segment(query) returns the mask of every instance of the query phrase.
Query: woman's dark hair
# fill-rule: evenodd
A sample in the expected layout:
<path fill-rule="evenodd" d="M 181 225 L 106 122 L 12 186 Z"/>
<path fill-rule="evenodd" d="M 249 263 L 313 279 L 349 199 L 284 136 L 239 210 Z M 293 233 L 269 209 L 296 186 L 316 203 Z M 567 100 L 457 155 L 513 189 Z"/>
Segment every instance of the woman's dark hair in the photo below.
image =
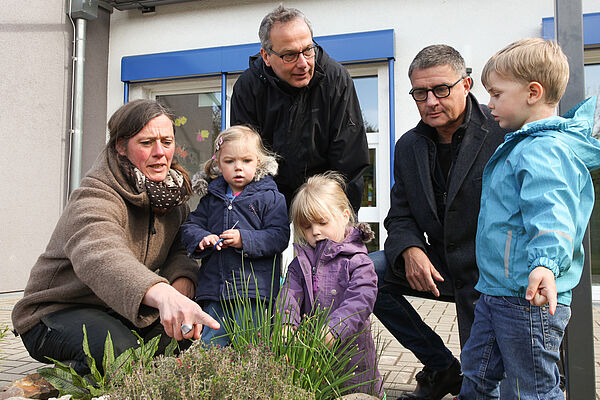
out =
<path fill-rule="evenodd" d="M 167 116 L 172 122 L 175 130 L 174 122 L 175 116 L 170 110 L 155 100 L 143 99 L 139 99 L 127 103 L 120 107 L 111 117 L 108 122 L 109 138 L 108 145 L 115 149 L 118 139 L 129 139 L 141 131 L 148 123 L 152 119 L 161 115 Z"/>
<path fill-rule="evenodd" d="M 108 122 L 109 138 L 107 146 L 116 150 L 117 142 L 121 139 L 129 140 L 141 131 L 149 122 L 153 118 L 163 115 L 167 116 L 171 121 L 173 125 L 173 129 L 175 134 L 175 127 L 174 122 L 175 116 L 172 111 L 155 100 L 145 99 L 139 99 L 127 103 L 120 107 L 110 118 Z M 173 159 L 171 168 L 181 172 L 184 178 L 184 184 L 189 193 L 192 193 L 190 180 L 186 170 Z"/>

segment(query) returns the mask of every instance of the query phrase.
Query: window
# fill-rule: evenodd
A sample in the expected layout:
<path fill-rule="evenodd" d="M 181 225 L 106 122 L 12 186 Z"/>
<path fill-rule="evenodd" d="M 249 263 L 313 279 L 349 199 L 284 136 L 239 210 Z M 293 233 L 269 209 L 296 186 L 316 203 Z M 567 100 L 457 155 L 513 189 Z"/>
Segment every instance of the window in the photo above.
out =
<path fill-rule="evenodd" d="M 369 252 L 383 249 L 383 244 L 387 236 L 383 225 L 383 221 L 387 214 L 389 207 L 390 180 L 389 173 L 389 110 L 388 73 L 387 64 L 369 64 L 367 65 L 350 65 L 346 66 L 353 79 L 361 107 L 367 135 L 369 150 L 370 165 L 364 173 L 364 189 L 362 202 L 358 217 L 360 222 L 368 222 L 375 233 L 375 237 L 368 245 Z"/>
<path fill-rule="evenodd" d="M 600 48 L 585 49 L 584 57 L 585 67 L 584 65 L 585 94 L 586 98 L 592 96 L 600 96 Z M 590 229 L 592 279 L 592 283 L 596 284 L 600 284 L 600 201 L 596 200 L 593 210 L 589 225 Z M 600 200 L 600 169 L 591 173 L 594 184 L 595 190 L 595 198 Z"/>
<path fill-rule="evenodd" d="M 586 92 L 585 97 L 596 96 L 600 96 L 600 63 L 598 64 L 592 64 L 584 66 L 585 92 Z"/>
<path fill-rule="evenodd" d="M 179 160 L 191 174 L 200 169 L 203 163 L 212 153 L 212 140 L 217 132 L 229 123 L 229 101 L 238 72 L 247 68 L 248 55 L 257 53 L 261 47 L 258 43 L 243 45 L 225 46 L 123 57 L 121 78 L 124 83 L 124 95 L 126 99 L 155 98 L 173 108 L 178 116 L 176 139 Z M 326 48 L 330 56 L 342 63 L 369 62 L 364 64 L 354 64 L 346 66 L 355 82 L 364 117 L 367 124 L 367 136 L 371 165 L 365 174 L 365 189 L 362 206 L 358 216 L 359 221 L 369 222 L 375 234 L 375 240 L 369 244 L 369 251 L 382 249 L 386 236 L 383 221 L 389 208 L 390 176 L 390 128 L 390 93 L 388 68 L 393 68 L 394 49 L 392 29 L 317 37 L 316 41 Z M 293 248 L 289 246 L 282 258 L 284 268 L 293 259 Z M 194 210 L 198 201 L 198 197 L 192 197 L 190 207 Z M 226 104 L 221 104 L 221 91 L 225 91 Z M 219 115 L 224 115 L 219 128 Z"/>
<path fill-rule="evenodd" d="M 190 176 L 203 169 L 204 164 L 214 153 L 214 141 L 221 129 L 221 92 L 205 92 L 201 93 L 163 95 L 156 95 L 156 100 L 175 112 L 176 142 L 175 156 L 188 172 Z M 198 203 L 197 195 L 193 195 L 190 201 L 190 206 L 193 210 Z"/>
<path fill-rule="evenodd" d="M 173 111 L 176 117 L 175 121 L 176 137 L 176 149 L 175 156 L 178 162 L 183 165 L 191 176 L 203 169 L 204 164 L 214 153 L 214 140 L 221 130 L 222 122 L 221 86 L 220 77 L 207 77 L 187 80 L 132 84 L 130 99 L 141 98 L 153 98 Z M 189 203 L 192 210 L 196 208 L 199 198 L 195 193 L 191 198 Z M 229 99 L 232 85 L 228 85 L 228 94 L 227 99 Z"/>

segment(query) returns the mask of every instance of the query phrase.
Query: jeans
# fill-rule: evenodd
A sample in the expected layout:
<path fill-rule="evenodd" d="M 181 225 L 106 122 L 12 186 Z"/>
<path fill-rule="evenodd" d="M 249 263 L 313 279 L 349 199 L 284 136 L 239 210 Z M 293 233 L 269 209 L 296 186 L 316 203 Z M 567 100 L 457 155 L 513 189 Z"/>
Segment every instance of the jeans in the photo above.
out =
<path fill-rule="evenodd" d="M 374 264 L 378 279 L 378 294 L 374 309 L 374 313 L 379 320 L 402 345 L 413 353 L 425 367 L 435 371 L 448 369 L 455 359 L 452 353 L 446 346 L 440 336 L 427 325 L 416 311 L 403 295 L 403 287 L 384 283 L 384 278 L 387 267 L 387 260 L 383 251 L 368 254 Z"/>
<path fill-rule="evenodd" d="M 560 378 L 557 363 L 559 359 L 559 348 L 571 313 L 570 307 L 559 304 L 554 315 L 550 315 L 548 306 L 532 306 L 525 298 L 482 295 L 475 309 L 475 318 L 470 337 L 462 351 L 461 358 L 464 378 L 459 399 L 472 400 L 499 399 L 498 383 L 505 376 L 502 398 L 508 398 L 525 400 L 536 399 L 552 400 L 565 398 L 559 386 Z M 510 391 L 511 395 L 505 396 L 505 391 Z"/>
<path fill-rule="evenodd" d="M 225 329 L 225 325 L 223 321 L 225 316 L 225 312 L 222 305 L 221 301 L 201 301 L 200 304 L 203 310 L 220 323 L 220 328 L 215 330 L 204 326 L 201 336 L 201 340 L 208 345 L 218 345 L 222 347 L 229 345 L 231 341 Z M 256 315 L 257 303 L 255 299 L 250 299 L 251 309 L 253 320 L 256 325 Z M 235 321 L 238 326 L 244 326 L 244 322 L 242 320 L 242 316 L 239 310 L 235 310 Z M 230 311 L 234 306 L 234 301 L 227 301 L 226 303 Z"/>
<path fill-rule="evenodd" d="M 110 313 L 98 308 L 91 308 L 71 308 L 58 311 L 42 317 L 40 323 L 21 335 L 22 340 L 30 355 L 35 359 L 44 363 L 50 363 L 47 357 L 69 364 L 80 374 L 84 375 L 90 372 L 82 346 L 83 340 L 83 324 L 86 328 L 89 348 L 97 367 L 101 372 L 105 340 L 108 332 L 110 332 L 114 350 L 116 356 L 130 348 L 138 346 L 138 340 L 131 330 L 135 330 L 147 343 L 150 339 L 160 334 L 161 338 L 157 354 L 162 354 L 171 340 L 166 334 L 159 320 L 145 328 L 137 328 L 127 320 L 115 313 Z M 191 341 L 181 341 L 180 349 L 189 347 Z"/>

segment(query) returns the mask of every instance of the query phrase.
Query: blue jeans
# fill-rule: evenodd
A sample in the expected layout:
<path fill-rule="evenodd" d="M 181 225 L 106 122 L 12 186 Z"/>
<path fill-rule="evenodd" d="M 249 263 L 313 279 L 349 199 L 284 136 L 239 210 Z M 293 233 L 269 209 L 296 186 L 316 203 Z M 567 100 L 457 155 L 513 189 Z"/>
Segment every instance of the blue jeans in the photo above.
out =
<path fill-rule="evenodd" d="M 225 315 L 221 301 L 201 301 L 200 304 L 204 311 L 220 323 L 220 328 L 216 330 L 204 326 L 201 336 L 201 340 L 206 344 L 218 345 L 222 347 L 229 345 L 231 341 L 225 329 L 225 325 L 223 322 Z M 255 299 L 250 299 L 253 317 L 256 315 L 257 303 Z M 235 320 L 238 325 L 242 325 L 242 316 L 236 309 L 235 316 Z M 233 302 L 229 300 L 228 304 L 229 310 L 233 306 Z"/>
<path fill-rule="evenodd" d="M 557 365 L 560 356 L 559 349 L 571 313 L 570 307 L 559 304 L 554 315 L 550 315 L 548 306 L 532 306 L 525 298 L 482 295 L 475 308 L 475 318 L 470 337 L 462 351 L 461 358 L 464 377 L 459 399 L 472 400 L 499 399 L 499 382 L 506 376 L 502 392 L 505 399 L 505 391 L 509 390 L 511 394 L 508 398 L 525 400 L 536 399 L 552 400 L 565 398 L 559 386 L 560 377 Z"/>
<path fill-rule="evenodd" d="M 425 367 L 435 371 L 448 369 L 455 359 L 452 353 L 446 346 L 440 336 L 428 326 L 404 296 L 402 286 L 396 285 L 384 284 L 384 278 L 387 267 L 387 260 L 383 251 L 379 251 L 368 254 L 374 264 L 378 279 L 378 294 L 376 303 L 374 307 L 374 313 L 379 320 L 402 345 L 413 353 Z"/>

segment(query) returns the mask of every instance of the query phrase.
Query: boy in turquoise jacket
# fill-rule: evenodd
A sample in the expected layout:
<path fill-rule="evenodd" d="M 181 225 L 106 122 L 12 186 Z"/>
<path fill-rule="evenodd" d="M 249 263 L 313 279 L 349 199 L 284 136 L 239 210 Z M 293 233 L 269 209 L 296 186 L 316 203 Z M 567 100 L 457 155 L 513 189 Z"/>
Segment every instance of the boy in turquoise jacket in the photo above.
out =
<path fill-rule="evenodd" d="M 600 142 L 593 137 L 600 127 L 594 127 L 594 117 L 600 118 L 597 97 L 590 98 L 561 117 L 555 116 L 555 109 L 566 88 L 569 72 L 567 57 L 555 42 L 534 38 L 517 41 L 499 51 L 488 61 L 482 73 L 482 82 L 490 96 L 489 108 L 501 127 L 511 130 L 484 168 L 481 204 L 476 241 L 477 262 L 480 274 L 476 289 L 482 293 L 475 310 L 475 318 L 470 337 L 462 351 L 461 358 L 464 378 L 459 399 L 499 399 L 499 383 L 506 375 L 507 385 L 514 399 L 565 399 L 559 384 L 559 374 L 556 363 L 559 359 L 559 348 L 570 313 L 571 291 L 580 279 L 584 258 L 582 240 L 594 204 L 594 188 L 589 171 L 600 167 Z"/>

